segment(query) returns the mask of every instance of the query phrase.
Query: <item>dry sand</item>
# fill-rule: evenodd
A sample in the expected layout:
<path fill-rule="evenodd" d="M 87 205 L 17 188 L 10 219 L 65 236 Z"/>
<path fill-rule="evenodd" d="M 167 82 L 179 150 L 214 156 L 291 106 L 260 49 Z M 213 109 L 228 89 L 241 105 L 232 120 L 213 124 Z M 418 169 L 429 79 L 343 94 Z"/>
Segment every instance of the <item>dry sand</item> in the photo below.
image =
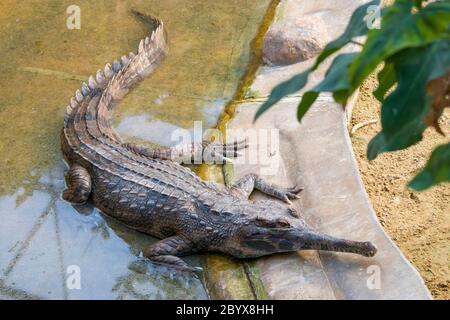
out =
<path fill-rule="evenodd" d="M 416 172 L 425 165 L 431 151 L 438 145 L 450 141 L 450 109 L 441 117 L 441 125 L 447 137 L 440 136 L 433 128 L 428 128 L 422 141 L 406 150 L 390 153 L 381 154 L 374 161 L 369 162 L 366 157 L 366 150 L 368 142 L 380 129 L 380 123 L 369 124 L 358 129 L 352 136 L 353 147 L 367 192 L 379 219 L 386 231 L 423 277 L 434 298 L 439 299 L 450 299 L 450 184 L 446 183 L 432 188 L 424 192 L 415 192 L 405 186 L 411 180 Z M 377 79 L 373 76 L 363 84 L 356 106 L 353 111 L 351 126 L 373 120 L 379 120 L 379 113 L 380 105 L 376 99 L 371 96 L 371 92 L 377 87 Z"/>

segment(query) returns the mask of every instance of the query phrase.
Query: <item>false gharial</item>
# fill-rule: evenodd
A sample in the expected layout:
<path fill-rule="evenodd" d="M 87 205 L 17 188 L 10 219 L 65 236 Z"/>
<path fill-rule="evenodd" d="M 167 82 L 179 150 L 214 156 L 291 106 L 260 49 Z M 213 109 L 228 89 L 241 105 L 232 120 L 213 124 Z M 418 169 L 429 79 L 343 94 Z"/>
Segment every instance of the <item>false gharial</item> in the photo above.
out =
<path fill-rule="evenodd" d="M 63 194 L 65 200 L 74 204 L 82 204 L 91 199 L 94 205 L 105 214 L 119 220 L 129 227 L 161 239 L 144 250 L 144 256 L 154 262 L 171 266 L 188 272 L 199 270 L 188 265 L 179 257 L 198 252 L 219 252 L 239 258 L 253 258 L 276 253 L 307 249 L 313 249 L 354 253 L 369 257 L 373 256 L 378 249 L 370 243 L 335 238 L 321 233 L 308 226 L 290 204 L 290 200 L 297 198 L 301 188 L 285 188 L 271 184 L 255 174 L 246 175 L 232 185 L 226 186 L 202 180 L 188 168 L 180 164 L 180 159 L 191 157 L 199 150 L 208 149 L 217 156 L 227 159 L 230 152 L 236 157 L 239 150 L 246 147 L 246 140 L 223 144 L 216 142 L 204 142 L 172 147 L 151 147 L 123 142 L 112 126 L 112 112 L 119 101 L 136 85 L 159 65 L 168 53 L 167 35 L 160 20 L 143 14 L 134 13 L 151 26 L 152 33 L 140 42 L 138 52 L 126 55 L 101 69 L 77 90 L 66 110 L 61 140 L 63 155 L 69 167 L 66 177 L 67 187 Z M 269 200 L 255 201 L 247 199 L 254 189 L 282 200 L 287 204 Z"/>

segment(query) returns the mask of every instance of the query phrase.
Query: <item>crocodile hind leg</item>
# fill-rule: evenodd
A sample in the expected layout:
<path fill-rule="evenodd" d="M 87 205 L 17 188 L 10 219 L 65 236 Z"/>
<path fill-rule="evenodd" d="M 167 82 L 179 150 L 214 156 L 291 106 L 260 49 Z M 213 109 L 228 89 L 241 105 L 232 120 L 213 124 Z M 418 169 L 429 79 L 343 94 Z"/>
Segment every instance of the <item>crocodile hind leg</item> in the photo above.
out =
<path fill-rule="evenodd" d="M 299 197 L 297 194 L 303 190 L 301 187 L 295 186 L 290 188 L 286 188 L 275 185 L 268 182 L 263 179 L 255 174 L 248 174 L 243 177 L 233 184 L 231 188 L 241 193 L 244 197 L 248 198 L 254 189 L 256 189 L 266 194 L 270 195 L 283 201 L 291 205 L 290 199 L 298 199 Z"/>
<path fill-rule="evenodd" d="M 73 204 L 78 204 L 76 205 L 84 204 L 88 199 L 90 195 L 92 187 L 92 183 L 91 178 L 88 171 L 83 167 L 77 164 L 72 164 L 68 172 L 66 177 L 67 181 L 67 189 L 63 193 L 63 199 Z"/>
<path fill-rule="evenodd" d="M 239 151 L 248 147 L 247 141 L 243 140 L 225 144 L 207 141 L 206 140 L 200 143 L 184 144 L 177 145 L 173 147 L 162 147 L 152 148 L 147 146 L 131 143 L 124 144 L 125 147 L 138 154 L 150 158 L 154 158 L 166 160 L 171 160 L 176 162 L 189 164 L 199 160 L 202 162 L 211 162 L 222 163 L 225 161 L 231 161 L 230 157 L 236 157 L 240 155 Z"/>
<path fill-rule="evenodd" d="M 162 240 L 150 246 L 144 250 L 144 256 L 146 257 L 154 263 L 169 266 L 181 271 L 194 272 L 198 272 L 202 270 L 201 268 L 195 267 L 190 266 L 180 258 L 177 256 L 182 256 L 190 254 L 194 252 L 192 245 L 188 240 L 186 240 L 179 236 L 174 236 Z"/>

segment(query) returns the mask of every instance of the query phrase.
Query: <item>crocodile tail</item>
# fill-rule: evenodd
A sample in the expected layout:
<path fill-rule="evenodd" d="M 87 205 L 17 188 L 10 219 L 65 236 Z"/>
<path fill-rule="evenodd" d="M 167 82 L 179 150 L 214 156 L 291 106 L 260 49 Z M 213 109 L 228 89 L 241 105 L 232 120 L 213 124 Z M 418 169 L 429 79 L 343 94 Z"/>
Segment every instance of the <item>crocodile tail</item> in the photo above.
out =
<path fill-rule="evenodd" d="M 103 92 L 102 96 L 98 105 L 97 111 L 98 127 L 102 134 L 120 142 L 120 139 L 112 128 L 112 112 L 119 101 L 128 93 L 131 88 L 144 79 L 148 75 L 153 72 L 156 68 L 160 64 L 167 54 L 168 49 L 162 21 L 158 26 L 151 35 L 140 41 L 138 53 L 128 61 L 124 67 L 116 74 L 112 78 Z"/>
<path fill-rule="evenodd" d="M 134 86 L 155 70 L 165 57 L 168 51 L 167 41 L 162 21 L 156 18 L 144 15 L 134 11 L 133 14 L 140 20 L 148 23 L 153 30 L 151 35 L 140 41 L 137 53 L 130 52 L 128 55 L 123 56 L 118 60 L 113 61 L 112 64 L 106 64 L 103 70 L 98 70 L 95 76 L 90 76 L 87 83 L 83 82 L 81 88 L 77 90 L 66 109 L 64 121 L 64 127 L 67 128 L 76 114 L 76 110 L 81 104 L 84 98 L 89 95 L 95 90 L 102 90 L 102 95 L 97 107 L 97 120 L 99 129 L 102 134 L 116 141 L 120 142 L 120 138 L 112 128 L 112 111 L 117 104 L 129 91 Z"/>

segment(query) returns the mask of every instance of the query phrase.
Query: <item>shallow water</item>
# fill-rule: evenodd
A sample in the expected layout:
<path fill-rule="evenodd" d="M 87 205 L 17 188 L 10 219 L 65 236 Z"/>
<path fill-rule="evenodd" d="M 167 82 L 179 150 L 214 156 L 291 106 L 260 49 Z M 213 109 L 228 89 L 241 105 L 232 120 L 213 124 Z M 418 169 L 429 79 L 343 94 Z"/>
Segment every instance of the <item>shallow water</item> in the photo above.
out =
<path fill-rule="evenodd" d="M 202 120 L 204 128 L 214 126 L 224 105 L 232 96 L 249 59 L 249 43 L 256 31 L 269 1 L 246 1 L 230 0 L 218 2 L 194 0 L 85 1 L 77 1 L 81 9 L 81 30 L 68 30 L 66 26 L 66 8 L 72 1 L 19 1 L 3 0 L 0 4 L 0 161 L 0 213 L 3 221 L 0 227 L 0 298 L 122 298 L 126 299 L 207 298 L 202 282 L 196 278 L 173 275 L 167 270 L 151 265 L 140 257 L 141 250 L 154 240 L 131 230 L 110 219 L 106 219 L 95 208 L 85 207 L 75 208 L 59 199 L 64 186 L 64 167 L 59 148 L 59 138 L 65 106 L 82 81 L 106 63 L 136 49 L 140 39 L 148 33 L 146 27 L 129 15 L 130 7 L 163 18 L 169 37 L 170 53 L 163 65 L 123 101 L 116 114 L 115 127 L 127 139 L 137 139 L 170 146 L 170 133 L 177 128 L 192 130 L 194 120 Z M 74 266 L 80 269 L 81 289 L 71 289 L 66 285 Z M 199 258 L 194 257 L 188 262 L 199 266 Z"/>

